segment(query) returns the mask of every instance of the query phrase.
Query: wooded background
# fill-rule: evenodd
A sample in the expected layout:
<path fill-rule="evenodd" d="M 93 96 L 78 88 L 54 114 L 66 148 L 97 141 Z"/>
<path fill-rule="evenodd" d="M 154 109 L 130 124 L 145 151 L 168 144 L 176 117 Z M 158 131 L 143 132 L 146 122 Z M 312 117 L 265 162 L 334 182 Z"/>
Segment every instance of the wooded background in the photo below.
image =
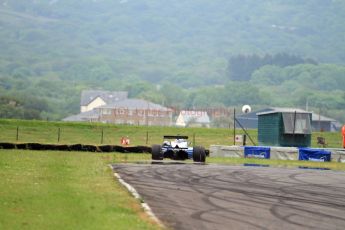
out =
<path fill-rule="evenodd" d="M 49 1 L 37 0 L 0 0 L 0 118 L 42 119 L 57 120 L 79 112 L 80 92 L 84 89 L 127 90 L 130 97 L 143 98 L 166 106 L 183 108 L 238 107 L 249 103 L 254 109 L 269 106 L 308 107 L 316 112 L 345 122 L 345 25 L 345 2 L 340 0 L 316 0 L 308 1 L 286 0 L 230 0 L 161 1 L 153 0 L 53 0 Z"/>

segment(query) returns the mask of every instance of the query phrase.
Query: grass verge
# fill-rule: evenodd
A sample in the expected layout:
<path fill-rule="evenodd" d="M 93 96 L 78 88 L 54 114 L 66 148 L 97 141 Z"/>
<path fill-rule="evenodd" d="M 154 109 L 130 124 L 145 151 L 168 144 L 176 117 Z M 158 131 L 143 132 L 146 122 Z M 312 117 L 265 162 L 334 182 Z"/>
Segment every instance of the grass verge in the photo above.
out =
<path fill-rule="evenodd" d="M 111 170 L 107 164 L 114 161 L 122 162 L 137 159 L 145 160 L 146 155 L 102 154 L 71 152 L 37 151 L 0 150 L 0 229 L 126 229 L 159 229 L 146 215 L 138 202 L 134 200 L 126 190 L 114 180 Z"/>
<path fill-rule="evenodd" d="M 74 122 L 54 122 L 27 120 L 20 120 L 0 119 L 0 138 L 1 142 L 21 143 L 32 142 L 36 143 L 63 144 L 85 144 L 100 145 L 102 144 L 119 145 L 121 137 L 129 137 L 132 146 L 139 145 L 144 145 L 149 146 L 162 143 L 162 139 L 163 135 L 185 135 L 189 136 L 189 142 L 195 142 L 195 145 L 201 145 L 207 148 L 211 145 L 233 145 L 233 130 L 222 128 L 191 128 L 143 126 L 116 125 L 112 124 L 92 123 L 82 122 L 78 123 Z M 327 147 L 332 148 L 342 148 L 342 136 L 340 132 L 313 132 L 311 146 L 314 147 L 323 147 L 317 144 L 317 137 L 324 137 L 327 143 Z M 257 130 L 247 130 L 254 142 L 258 144 L 257 135 Z M 238 129 L 235 134 L 245 134 L 242 130 Z M 248 138 L 247 139 L 247 145 L 253 145 Z"/>

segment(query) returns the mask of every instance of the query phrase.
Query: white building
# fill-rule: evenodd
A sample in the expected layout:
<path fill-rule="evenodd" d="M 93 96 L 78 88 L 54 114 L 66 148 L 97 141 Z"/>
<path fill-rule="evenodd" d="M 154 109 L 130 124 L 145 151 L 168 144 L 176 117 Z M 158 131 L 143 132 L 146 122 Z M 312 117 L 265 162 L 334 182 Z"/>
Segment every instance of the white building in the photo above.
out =
<path fill-rule="evenodd" d="M 206 111 L 200 111 L 186 110 L 182 110 L 179 115 L 176 121 L 175 125 L 181 127 L 210 127 L 210 119 Z"/>
<path fill-rule="evenodd" d="M 112 91 L 114 92 L 99 90 L 83 90 L 81 94 L 80 112 L 82 113 L 85 112 L 90 111 L 98 107 L 124 100 L 128 98 L 128 92 L 124 91 Z"/>

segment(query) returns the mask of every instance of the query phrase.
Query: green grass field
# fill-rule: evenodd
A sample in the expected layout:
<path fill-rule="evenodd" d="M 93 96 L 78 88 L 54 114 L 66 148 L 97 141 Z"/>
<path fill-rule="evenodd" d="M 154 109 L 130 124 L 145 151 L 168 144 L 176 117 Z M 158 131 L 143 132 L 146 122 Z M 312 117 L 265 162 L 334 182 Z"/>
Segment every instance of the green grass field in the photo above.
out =
<path fill-rule="evenodd" d="M 37 121 L 15 120 L 0 120 L 0 142 L 8 142 L 23 143 L 28 142 L 58 144 L 90 144 L 99 145 L 104 144 L 119 145 L 121 137 L 129 137 L 132 145 L 143 145 L 150 146 L 153 144 L 162 143 L 162 135 L 188 135 L 192 143 L 195 139 L 195 145 L 201 145 L 207 148 L 211 145 L 233 145 L 233 129 L 207 128 L 189 128 L 167 127 L 138 126 L 118 125 L 95 123 L 77 123 L 55 122 Z M 319 147 L 315 139 L 319 136 L 325 137 L 327 143 L 327 147 L 334 148 L 342 148 L 342 136 L 340 132 L 314 132 L 312 135 L 312 147 Z M 256 144 L 258 143 L 257 138 L 257 130 L 247 130 Z M 236 130 L 236 134 L 244 134 L 243 130 Z M 247 145 L 253 145 L 248 138 L 247 139 Z"/>
<path fill-rule="evenodd" d="M 114 178 L 108 164 L 109 162 L 130 160 L 134 156 L 115 154 L 101 154 L 72 152 L 0 150 L 0 229 L 125 229 L 159 229 L 144 213 L 138 201 L 134 200 L 129 194 Z M 150 155 L 136 154 L 135 159 L 146 159 Z"/>

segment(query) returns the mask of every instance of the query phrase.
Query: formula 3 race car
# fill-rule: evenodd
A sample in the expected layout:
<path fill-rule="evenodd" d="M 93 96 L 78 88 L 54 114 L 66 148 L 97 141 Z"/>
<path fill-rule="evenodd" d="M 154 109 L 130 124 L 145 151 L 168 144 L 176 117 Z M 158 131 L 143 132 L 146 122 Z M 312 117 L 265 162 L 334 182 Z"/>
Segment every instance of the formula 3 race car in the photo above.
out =
<path fill-rule="evenodd" d="M 178 136 L 164 136 L 164 140 L 162 145 L 152 145 L 152 160 L 162 160 L 165 158 L 169 158 L 175 160 L 180 160 L 193 159 L 194 162 L 205 162 L 206 158 L 206 153 L 205 148 L 200 146 L 188 147 L 188 136 L 182 136 L 176 135 Z"/>

